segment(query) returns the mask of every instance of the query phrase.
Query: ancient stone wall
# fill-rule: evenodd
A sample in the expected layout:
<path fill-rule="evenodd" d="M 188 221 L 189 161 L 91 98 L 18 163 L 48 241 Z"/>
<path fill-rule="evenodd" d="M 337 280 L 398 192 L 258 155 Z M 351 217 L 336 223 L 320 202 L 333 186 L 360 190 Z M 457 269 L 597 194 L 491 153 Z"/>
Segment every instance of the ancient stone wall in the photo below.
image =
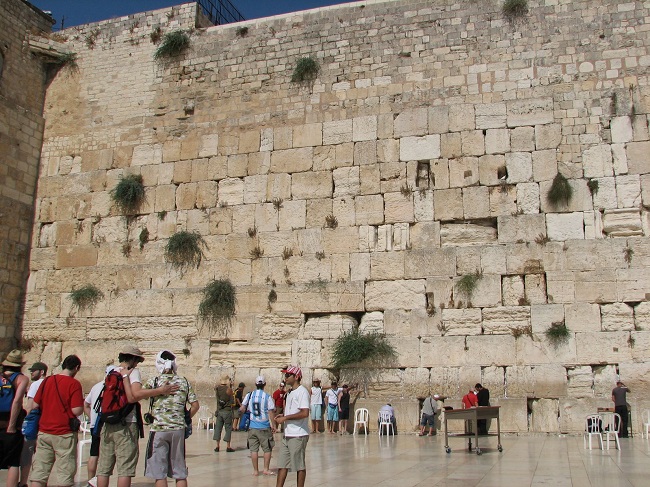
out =
<path fill-rule="evenodd" d="M 51 19 L 21 0 L 7 0 L 0 3 L 0 217 L 0 351 L 6 351 L 15 346 L 15 335 L 20 322 L 21 309 L 28 272 L 28 261 L 30 238 L 33 223 L 34 203 L 44 123 L 42 114 L 45 91 L 45 70 L 40 58 L 34 55 L 30 48 L 29 38 L 33 34 L 50 32 L 52 23 Z"/>
<path fill-rule="evenodd" d="M 398 406 L 404 428 L 417 423 L 417 397 L 433 389 L 457 402 L 469 386 L 480 381 L 492 391 L 492 403 L 501 405 L 505 431 L 582 431 L 584 414 L 611 403 L 609 394 L 618 375 L 630 386 L 635 420 L 647 403 L 650 336 L 649 154 L 648 113 L 650 106 L 648 31 L 650 3 L 603 0 L 531 0 L 526 17 L 506 21 L 499 2 L 371 1 L 192 31 L 190 48 L 179 57 L 154 62 L 155 34 L 190 28 L 196 17 L 193 4 L 67 30 L 68 47 L 79 54 L 79 72 L 60 73 L 47 91 L 46 124 L 24 334 L 38 342 L 31 353 L 53 364 L 72 351 L 81 354 L 86 384 L 91 384 L 124 343 L 136 342 L 151 357 L 164 346 L 180 353 L 180 366 L 207 397 L 218 374 L 227 371 L 250 385 L 259 372 L 276 382 L 280 366 L 292 361 L 327 382 L 331 344 L 343 331 L 356 327 L 383 332 L 400 353 L 398 363 L 360 400 L 376 407 L 388 398 Z M 237 315 L 228 333 L 210 333 L 196 324 L 202 288 L 213 278 L 228 279 L 237 287 Z M 208 244 L 200 267 L 180 273 L 164 261 L 163 250 L 170 236 L 181 229 L 200 233 Z M 122 176 L 141 174 L 148 198 L 135 217 L 125 218 L 112 203 L 110 193 Z M 86 282 L 96 284 L 105 296 L 94 308 L 80 312 L 72 306 L 69 293 Z M 297 59 L 308 56 L 317 60 L 321 70 L 313 82 L 290 82 Z M 567 203 L 550 203 L 547 196 L 557 174 L 565 176 L 573 192 Z M 566 341 L 552 345 L 545 331 L 563 322 L 570 332 Z M 479 274 L 476 288 L 463 295 L 459 283 Z"/>

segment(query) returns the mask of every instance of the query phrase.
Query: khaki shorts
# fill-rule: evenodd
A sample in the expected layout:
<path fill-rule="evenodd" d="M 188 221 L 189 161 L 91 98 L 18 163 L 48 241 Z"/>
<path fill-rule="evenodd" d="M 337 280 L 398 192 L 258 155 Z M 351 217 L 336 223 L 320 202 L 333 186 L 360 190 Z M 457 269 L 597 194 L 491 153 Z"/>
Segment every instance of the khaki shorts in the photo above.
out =
<path fill-rule="evenodd" d="M 187 479 L 188 473 L 185 457 L 185 429 L 162 432 L 150 432 L 147 448 L 145 468 L 145 476 L 157 480 L 172 478 L 179 480 Z"/>
<path fill-rule="evenodd" d="M 279 452 L 277 460 L 278 467 L 282 469 L 287 469 L 293 472 L 297 472 L 302 470 L 306 470 L 305 459 L 305 452 L 309 436 L 304 436 L 300 437 L 283 437 L 282 441 L 279 448 Z"/>
<path fill-rule="evenodd" d="M 58 482 L 51 482 L 50 485 L 71 486 L 74 484 L 74 479 L 76 472 L 77 438 L 77 433 L 70 433 L 63 435 L 54 435 L 40 432 L 38 435 L 36 450 L 34 456 L 30 478 L 31 482 L 38 482 L 44 485 L 48 483 L 48 479 L 55 465 L 55 458 L 58 459 L 55 470 Z"/>
<path fill-rule="evenodd" d="M 126 425 L 116 424 L 104 424 L 101 430 L 99 456 L 97 471 L 97 476 L 110 477 L 113 473 L 113 469 L 117 466 L 117 473 L 118 477 L 135 477 L 139 453 L 138 440 L 139 442 L 139 433 L 137 423 L 127 423 Z"/>
<path fill-rule="evenodd" d="M 270 429 L 254 429 L 250 428 L 248 435 L 248 447 L 251 452 L 258 452 L 261 446 L 263 452 L 267 453 L 271 452 L 273 447 L 275 443 L 273 438 L 273 434 Z"/>

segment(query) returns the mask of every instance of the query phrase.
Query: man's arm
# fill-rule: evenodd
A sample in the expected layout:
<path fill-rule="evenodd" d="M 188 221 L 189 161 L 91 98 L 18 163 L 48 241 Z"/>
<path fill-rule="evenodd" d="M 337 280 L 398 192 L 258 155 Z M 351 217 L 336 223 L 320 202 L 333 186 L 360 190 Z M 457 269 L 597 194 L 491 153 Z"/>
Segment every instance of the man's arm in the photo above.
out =
<path fill-rule="evenodd" d="M 168 395 L 173 394 L 178 391 L 180 386 L 171 384 L 167 382 L 154 389 L 143 389 L 140 382 L 131 383 L 129 374 L 125 374 L 123 378 L 124 380 L 125 392 L 129 403 L 139 402 L 140 400 L 162 395 Z"/>
<path fill-rule="evenodd" d="M 14 380 L 15 394 L 11 409 L 9 423 L 7 427 L 7 433 L 16 433 L 16 423 L 19 415 L 22 409 L 23 401 L 29 380 L 25 375 L 18 375 Z"/>
<path fill-rule="evenodd" d="M 301 408 L 298 413 L 292 414 L 286 416 L 282 415 L 275 416 L 274 419 L 277 424 L 281 424 L 287 420 L 294 420 L 307 418 L 309 416 L 310 412 L 309 408 L 303 409 Z"/>
<path fill-rule="evenodd" d="M 190 417 L 194 417 L 195 415 L 198 411 L 200 407 L 198 400 L 191 403 L 190 404 Z"/>
<path fill-rule="evenodd" d="M 85 401 L 84 400 L 83 410 L 87 417 L 90 418 L 91 414 L 91 407 L 89 403 Z"/>

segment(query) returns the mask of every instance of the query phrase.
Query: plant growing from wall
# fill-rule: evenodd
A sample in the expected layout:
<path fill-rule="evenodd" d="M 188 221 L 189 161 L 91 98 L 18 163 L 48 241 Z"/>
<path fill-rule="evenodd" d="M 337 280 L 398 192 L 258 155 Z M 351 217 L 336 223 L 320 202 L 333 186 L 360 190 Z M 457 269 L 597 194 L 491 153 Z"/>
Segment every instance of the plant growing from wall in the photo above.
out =
<path fill-rule="evenodd" d="M 628 267 L 631 265 L 633 256 L 634 254 L 634 250 L 627 244 L 623 251 L 624 253 L 624 259 L 628 266 Z"/>
<path fill-rule="evenodd" d="M 546 198 L 550 205 L 556 207 L 561 204 L 568 205 L 573 195 L 573 189 L 566 178 L 559 172 L 555 177 L 547 194 Z"/>
<path fill-rule="evenodd" d="M 516 339 L 517 339 L 523 336 L 527 336 L 533 340 L 533 336 L 532 325 L 528 325 L 526 326 L 514 327 L 510 327 L 510 329 L 512 336 Z"/>
<path fill-rule="evenodd" d="M 555 347 L 559 346 L 559 345 L 568 341 L 570 336 L 570 332 L 566 325 L 564 321 L 552 323 L 550 327 L 545 331 L 545 335 L 548 341 Z"/>
<path fill-rule="evenodd" d="M 229 280 L 213 280 L 202 291 L 203 297 L 198 310 L 199 317 L 203 324 L 207 324 L 211 331 L 220 330 L 222 331 L 227 330 L 235 314 L 237 302 L 235 288 Z"/>
<path fill-rule="evenodd" d="M 146 227 L 141 230 L 141 231 L 139 235 L 139 246 L 141 251 L 144 247 L 147 242 L 148 244 L 150 233 L 149 235 L 149 231 Z"/>
<path fill-rule="evenodd" d="M 247 36 L 249 29 L 249 27 L 245 26 L 241 26 L 237 28 L 235 32 L 237 37 L 238 37 L 242 38 Z"/>
<path fill-rule="evenodd" d="M 360 368 L 377 368 L 388 365 L 397 358 L 397 352 L 394 346 L 387 341 L 384 335 L 375 332 L 369 333 L 363 333 L 356 327 L 341 334 L 335 341 L 332 348 L 331 361 L 331 368 L 337 370 L 348 368 L 353 366 Z"/>
<path fill-rule="evenodd" d="M 289 247 L 285 247 L 282 254 L 282 259 L 285 260 L 286 260 L 293 256 L 293 249 Z"/>
<path fill-rule="evenodd" d="M 150 39 L 153 44 L 158 44 L 160 41 L 162 37 L 162 31 L 160 26 L 156 26 L 151 32 L 150 35 Z"/>
<path fill-rule="evenodd" d="M 324 227 L 327 228 L 336 229 L 338 225 L 338 221 L 335 215 L 331 214 L 328 214 L 325 219 L 325 223 Z"/>
<path fill-rule="evenodd" d="M 599 186 L 599 181 L 596 179 L 591 179 L 587 182 L 588 189 L 589 189 L 591 194 L 594 195 L 598 194 Z"/>
<path fill-rule="evenodd" d="M 105 295 L 95 286 L 91 284 L 86 284 L 80 288 L 71 290 L 70 297 L 73 305 L 80 311 L 93 308 Z"/>
<path fill-rule="evenodd" d="M 145 193 L 142 176 L 140 175 L 132 174 L 121 178 L 116 186 L 111 192 L 111 198 L 120 211 L 127 215 L 135 213 L 145 199 Z"/>
<path fill-rule="evenodd" d="M 164 255 L 167 262 L 171 263 L 174 268 L 182 271 L 191 266 L 198 268 L 204 256 L 203 248 L 208 248 L 202 236 L 195 232 L 181 231 L 171 236 L 166 244 Z"/>
<path fill-rule="evenodd" d="M 165 34 L 160 45 L 156 50 L 154 54 L 154 59 L 159 61 L 168 58 L 174 57 L 178 55 L 190 46 L 190 37 L 184 30 L 177 30 Z"/>
<path fill-rule="evenodd" d="M 315 80 L 320 70 L 320 68 L 316 60 L 310 57 L 304 57 L 299 59 L 298 59 L 292 75 L 291 81 L 295 83 L 309 82 Z"/>
<path fill-rule="evenodd" d="M 477 286 L 479 281 L 481 280 L 483 276 L 481 272 L 477 270 L 476 272 L 469 274 L 464 274 L 456 284 L 456 290 L 460 296 L 465 296 L 469 303 Z"/>
<path fill-rule="evenodd" d="M 511 22 L 515 21 L 515 20 L 524 16 L 528 13 L 528 0 L 505 0 L 502 6 L 502 12 L 505 17 Z"/>
<path fill-rule="evenodd" d="M 405 198 L 409 198 L 412 195 L 413 191 L 412 187 L 410 185 L 406 184 L 405 184 L 400 188 L 400 192 Z"/>
<path fill-rule="evenodd" d="M 63 53 L 56 58 L 51 64 L 52 64 L 59 68 L 67 67 L 73 71 L 78 71 L 77 57 L 76 53 L 69 52 L 67 53 Z"/>
<path fill-rule="evenodd" d="M 255 260 L 261 258 L 264 254 L 264 250 L 258 245 L 252 249 L 249 253 L 251 257 L 251 259 Z"/>

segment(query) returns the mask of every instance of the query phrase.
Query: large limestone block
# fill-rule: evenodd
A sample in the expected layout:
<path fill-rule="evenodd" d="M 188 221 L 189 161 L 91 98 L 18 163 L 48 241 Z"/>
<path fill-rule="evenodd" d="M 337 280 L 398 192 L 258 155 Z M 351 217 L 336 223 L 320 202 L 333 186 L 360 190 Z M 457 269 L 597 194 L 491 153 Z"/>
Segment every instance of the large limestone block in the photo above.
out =
<path fill-rule="evenodd" d="M 350 315 L 342 314 L 329 314 L 331 315 L 313 317 L 308 319 L 305 323 L 302 339 L 335 339 L 343 333 L 356 327 L 358 324 L 356 319 Z"/>
<path fill-rule="evenodd" d="M 582 155 L 583 161 L 583 168 L 584 176 L 588 178 L 596 178 L 614 175 L 613 168 L 612 150 L 610 145 L 597 145 L 585 149 Z"/>
<path fill-rule="evenodd" d="M 504 306 L 505 307 L 484 308 L 482 312 L 483 324 L 483 330 L 486 335 L 512 335 L 511 329 L 516 328 L 521 328 L 530 326 L 531 320 L 531 311 L 528 307 L 520 306 L 514 306 L 510 307 Z"/>
<path fill-rule="evenodd" d="M 643 302 L 634 307 L 634 322 L 636 330 L 645 330 L 650 331 L 650 302 Z"/>
<path fill-rule="evenodd" d="M 465 131 L 461 132 L 462 155 L 479 156 L 486 154 L 485 145 L 485 137 L 482 130 L 474 130 L 470 131 Z"/>
<path fill-rule="evenodd" d="M 621 117 L 616 117 L 612 118 L 610 125 L 612 142 L 616 144 L 617 143 L 622 143 L 631 142 L 633 139 L 633 130 L 631 120 L 629 116 L 623 116 Z"/>
<path fill-rule="evenodd" d="M 397 137 L 420 136 L 428 134 L 428 110 L 425 108 L 417 108 L 419 109 L 407 110 L 397 115 L 394 121 L 394 136 Z"/>
<path fill-rule="evenodd" d="M 616 192 L 616 183 L 614 177 L 607 177 L 605 178 L 596 178 L 595 180 L 598 184 L 598 191 L 592 195 L 594 209 L 614 209 L 618 208 L 618 204 Z"/>
<path fill-rule="evenodd" d="M 371 254 L 371 279 L 377 280 L 404 279 L 404 252 L 376 252 Z"/>
<path fill-rule="evenodd" d="M 650 153 L 650 142 L 646 141 L 641 142 L 632 142 L 626 145 L 627 153 L 627 165 L 629 174 L 646 174 L 650 172 L 650 164 L 648 160 L 648 156 Z"/>
<path fill-rule="evenodd" d="M 414 219 L 418 222 L 428 222 L 432 221 L 434 217 L 433 196 L 433 190 L 419 190 L 414 195 Z"/>
<path fill-rule="evenodd" d="M 451 220 L 463 220 L 463 206 L 462 191 L 459 187 L 453 189 L 447 189 L 439 190 L 434 192 L 434 216 L 436 220 L 446 221 Z"/>
<path fill-rule="evenodd" d="M 274 173 L 295 173 L 308 171 L 312 168 L 313 152 L 313 147 L 305 147 L 301 148 L 280 150 L 273 151 L 271 155 L 271 163 L 270 170 Z"/>
<path fill-rule="evenodd" d="M 473 224 L 461 224 L 445 223 L 441 225 L 440 231 L 441 245 L 454 247 L 459 246 L 486 245 L 497 242 L 497 230 L 493 227 L 489 225 Z"/>
<path fill-rule="evenodd" d="M 42 319 L 24 320 L 22 332 L 22 337 L 26 339 L 35 340 L 45 340 L 54 342 L 70 340 L 86 340 L 86 319 L 71 319 L 57 318 Z"/>
<path fill-rule="evenodd" d="M 350 280 L 354 282 L 357 281 L 364 281 L 370 278 L 370 254 L 366 253 L 351 253 L 349 256 L 350 276 Z"/>
<path fill-rule="evenodd" d="M 523 365 L 562 364 L 574 364 L 577 362 L 576 351 L 576 346 L 577 340 L 572 333 L 567 342 L 561 343 L 556 346 L 550 343 L 545 336 L 540 334 L 534 336 L 534 340 L 527 337 L 521 337 L 516 340 L 516 365 Z"/>
<path fill-rule="evenodd" d="M 601 325 L 603 331 L 632 331 L 635 329 L 634 316 L 634 309 L 630 306 L 624 303 L 613 303 L 611 304 L 605 304 L 601 305 Z"/>
<path fill-rule="evenodd" d="M 127 317 L 117 318 L 112 317 L 104 318 L 92 318 L 87 320 L 87 339 L 92 341 L 99 340 L 171 340 L 181 337 L 194 336 L 197 332 L 196 319 L 192 316 L 148 317 Z"/>
<path fill-rule="evenodd" d="M 395 349 L 397 353 L 396 366 L 400 368 L 411 368 L 418 367 L 420 363 L 419 342 L 419 338 L 389 337 L 388 341 Z"/>
<path fill-rule="evenodd" d="M 523 276 L 517 275 L 512 276 L 503 276 L 502 281 L 502 294 L 503 304 L 506 306 L 516 306 L 525 301 L 525 289 Z"/>
<path fill-rule="evenodd" d="M 293 127 L 293 147 L 296 148 L 322 145 L 322 123 L 312 123 Z"/>
<path fill-rule="evenodd" d="M 421 222 L 415 224 L 410 227 L 410 236 L 411 248 L 414 250 L 423 250 L 440 247 L 440 222 Z"/>
<path fill-rule="evenodd" d="M 600 307 L 598 304 L 584 303 L 574 303 L 572 304 L 565 304 L 565 323 L 567 328 L 575 332 L 595 332 L 601 330 L 601 322 Z"/>
<path fill-rule="evenodd" d="M 505 156 L 501 154 L 495 155 L 488 154 L 479 158 L 478 166 L 479 168 L 479 180 L 481 185 L 497 185 L 503 182 L 500 178 L 500 172 L 504 171 L 506 166 L 505 160 Z"/>
<path fill-rule="evenodd" d="M 533 176 L 532 159 L 532 154 L 529 152 L 510 152 L 505 155 L 505 157 L 507 172 L 507 182 L 512 184 L 532 181 Z"/>
<path fill-rule="evenodd" d="M 530 426 L 529 431 L 533 432 L 554 433 L 559 432 L 559 399 L 534 399 L 530 405 Z"/>
<path fill-rule="evenodd" d="M 505 246 L 495 245 L 482 247 L 480 250 L 481 268 L 481 272 L 488 274 L 506 274 L 506 250 Z"/>
<path fill-rule="evenodd" d="M 377 142 L 373 140 L 371 141 L 354 142 L 353 156 L 354 166 L 362 166 L 373 165 L 377 163 Z M 339 163 L 339 160 L 337 156 L 337 166 L 348 166 L 351 164 L 343 163 Z"/>
<path fill-rule="evenodd" d="M 408 309 L 424 308 L 426 303 L 425 294 L 425 281 L 421 279 L 417 280 L 377 281 L 371 281 L 366 284 L 365 295 L 366 310 L 370 311 L 392 309 Z"/>
<path fill-rule="evenodd" d="M 98 248 L 92 245 L 79 245 L 75 246 L 61 246 L 57 247 L 56 256 L 56 267 L 60 269 L 68 267 L 81 267 L 96 266 L 98 259 Z"/>
<path fill-rule="evenodd" d="M 536 183 L 521 183 L 517 185 L 517 210 L 522 213 L 527 214 L 537 214 L 540 210 L 540 196 L 539 185 Z"/>
<path fill-rule="evenodd" d="M 553 107 L 553 98 L 541 98 L 539 99 L 527 99 L 511 101 L 507 103 L 507 127 L 531 126 L 547 124 L 554 122 Z"/>
<path fill-rule="evenodd" d="M 355 196 L 359 194 L 360 190 L 360 169 L 357 165 L 353 167 L 338 168 L 333 171 L 334 197 L 351 196 Z"/>
<path fill-rule="evenodd" d="M 404 267 L 405 278 L 410 279 L 414 279 L 435 276 L 441 276 L 452 277 L 456 275 L 456 252 L 452 247 L 447 249 L 435 249 L 423 251 L 421 250 L 411 250 L 406 252 Z"/>
<path fill-rule="evenodd" d="M 291 175 L 287 174 L 271 174 L 268 176 L 267 193 L 266 201 L 272 201 L 278 199 L 287 200 L 291 199 Z"/>
<path fill-rule="evenodd" d="M 637 268 L 633 267 L 617 270 L 616 275 L 617 300 L 630 302 L 633 301 L 639 301 L 647 299 L 648 295 L 648 289 L 650 289 L 650 269 L 646 268 Z"/>
<path fill-rule="evenodd" d="M 132 166 L 141 166 L 162 163 L 163 152 L 163 148 L 162 144 L 144 144 L 133 147 L 133 153 L 131 163 Z"/>
<path fill-rule="evenodd" d="M 362 317 L 359 326 L 359 331 L 362 333 L 377 333 L 384 334 L 384 313 L 382 312 L 377 311 L 373 312 L 365 313 Z"/>
<path fill-rule="evenodd" d="M 440 157 L 440 135 L 435 134 L 418 137 L 402 137 L 400 140 L 400 161 L 406 161 L 423 160 L 434 159 Z"/>
<path fill-rule="evenodd" d="M 486 154 L 504 154 L 510 152 L 510 134 L 508 129 L 496 128 L 498 129 L 487 129 L 485 137 L 485 150 Z"/>
<path fill-rule="evenodd" d="M 545 365 L 523 365 L 506 367 L 507 391 L 508 396 L 515 397 L 519 396 L 532 397 L 557 397 L 566 396 L 567 392 L 566 368 L 560 364 L 554 363 Z M 517 341 L 528 339 L 527 337 L 522 337 Z"/>
<path fill-rule="evenodd" d="M 468 336 L 466 340 L 467 353 L 465 357 L 468 364 L 472 364 L 484 366 L 506 366 L 515 364 L 515 338 L 510 335 L 489 335 L 485 336 Z"/>
<path fill-rule="evenodd" d="M 643 235 L 643 231 L 640 210 L 637 208 L 631 208 L 627 209 L 609 209 L 604 211 L 603 218 L 603 231 L 606 235 L 614 237 L 619 237 Z"/>
<path fill-rule="evenodd" d="M 495 129 L 504 128 L 506 125 L 506 116 L 507 112 L 505 103 L 484 103 L 475 105 L 476 128 L 483 130 L 486 129 Z"/>
<path fill-rule="evenodd" d="M 591 192 L 588 188 L 586 179 L 569 179 L 568 181 L 573 191 L 571 199 L 567 205 L 562 202 L 556 205 L 551 204 L 548 200 L 548 194 L 552 185 L 552 181 L 540 181 L 541 206 L 542 212 L 567 212 L 588 211 L 593 209 L 592 197 Z"/>
<path fill-rule="evenodd" d="M 384 214 L 386 223 L 405 222 L 414 222 L 414 214 L 413 195 L 405 196 L 400 193 L 386 193 L 384 196 Z"/>
<path fill-rule="evenodd" d="M 465 353 L 465 338 L 462 336 L 448 336 L 429 337 L 421 340 L 420 348 L 421 364 L 422 367 L 451 367 L 463 365 L 465 362 L 464 357 Z M 436 386 L 442 386 L 444 383 L 440 383 Z"/>
<path fill-rule="evenodd" d="M 304 369 L 324 366 L 322 359 L 322 342 L 319 340 L 294 340 L 292 343 L 292 358 L 291 363 L 298 363 Z"/>
<path fill-rule="evenodd" d="M 576 239 L 584 239 L 584 220 L 582 211 L 581 212 L 557 214 L 550 213 L 546 214 L 547 234 L 551 240 L 562 241 Z"/>
<path fill-rule="evenodd" d="M 530 309 L 531 324 L 533 333 L 542 336 L 546 330 L 550 328 L 555 323 L 560 323 L 565 320 L 564 309 L 564 305 L 560 304 L 544 304 L 540 305 L 532 305 Z"/>
<path fill-rule="evenodd" d="M 535 142 L 536 150 L 551 149 L 555 149 L 560 145 L 562 138 L 562 128 L 560 124 L 556 123 L 544 125 L 535 125 Z"/>
<path fill-rule="evenodd" d="M 462 336 L 473 335 L 479 335 L 482 333 L 481 318 L 481 310 L 477 308 L 462 308 L 456 309 L 452 308 L 442 309 L 442 319 L 441 332 L 443 335 L 450 336 L 458 335 Z"/>
<path fill-rule="evenodd" d="M 449 108 L 446 106 L 437 106 L 433 107 L 428 107 L 428 119 L 429 133 L 434 133 L 442 134 L 447 133 L 449 129 Z"/>
<path fill-rule="evenodd" d="M 383 139 L 378 141 L 377 142 L 377 151 L 376 153 L 378 162 L 394 162 L 399 160 L 399 140 L 393 139 Z"/>
<path fill-rule="evenodd" d="M 343 309 L 352 312 L 360 312 L 364 310 L 363 283 L 331 283 L 320 281 L 316 278 L 310 281 L 291 292 L 281 296 L 282 302 L 279 294 L 277 309 L 294 312 L 311 313 L 333 313 Z M 312 263 L 311 268 L 315 268 Z M 292 272 L 292 276 L 297 274 Z"/>
<path fill-rule="evenodd" d="M 498 186 L 493 186 L 489 188 L 489 208 L 490 216 L 510 216 L 520 213 L 517 204 L 517 186 L 502 184 Z"/>
<path fill-rule="evenodd" d="M 532 215 L 499 216 L 498 221 L 498 240 L 502 243 L 512 243 L 522 241 L 533 241 L 539 235 L 546 235 L 546 228 L 545 219 L 543 214 L 536 214 Z"/>
<path fill-rule="evenodd" d="M 268 184 L 268 175 L 254 175 L 250 176 L 244 177 L 244 203 L 248 204 L 253 203 L 261 203 L 266 201 L 267 188 Z"/>
<path fill-rule="evenodd" d="M 435 189 L 442 189 L 449 188 L 449 174 L 448 159 L 440 159 L 438 160 L 433 160 L 430 168 L 431 178 L 433 185 Z"/>
<path fill-rule="evenodd" d="M 486 218 L 489 216 L 489 192 L 487 187 L 483 186 L 478 186 L 474 187 L 468 187 L 463 190 L 463 200 L 464 218 L 467 220 L 471 219 Z"/>
<path fill-rule="evenodd" d="M 594 333 L 576 333 L 577 353 L 577 358 L 580 363 L 588 363 L 593 364 L 606 363 L 620 363 L 631 360 L 631 351 L 628 342 L 629 334 L 626 332 L 598 332 Z"/>
<path fill-rule="evenodd" d="M 353 141 L 353 119 L 348 119 L 346 120 L 338 120 L 323 123 L 323 145 L 338 144 Z"/>
<path fill-rule="evenodd" d="M 377 139 L 378 122 L 376 116 L 362 116 L 353 118 L 353 141 L 364 141 Z"/>
<path fill-rule="evenodd" d="M 198 153 L 198 157 L 210 157 L 218 155 L 219 142 L 219 138 L 218 134 L 209 134 L 201 136 L 199 143 Z"/>
<path fill-rule="evenodd" d="M 463 157 L 456 159 L 449 159 L 449 183 L 451 187 L 465 187 L 478 184 L 479 180 L 479 174 L 478 157 Z"/>
<path fill-rule="evenodd" d="M 446 158 L 455 158 L 463 156 L 462 150 L 461 137 L 460 133 L 447 133 L 441 135 L 441 157 Z"/>
<path fill-rule="evenodd" d="M 381 195 L 370 195 L 366 196 L 359 196 L 355 198 L 355 209 L 356 225 L 375 225 L 384 223 L 384 200 Z"/>
<path fill-rule="evenodd" d="M 546 279 L 544 274 L 529 274 L 525 276 L 525 295 L 528 301 L 532 304 L 544 304 L 547 302 L 546 287 Z"/>
<path fill-rule="evenodd" d="M 245 185 L 243 180 L 239 178 L 228 178 L 220 181 L 218 190 L 219 200 L 219 204 L 229 206 L 242 204 L 243 201 Z"/>
<path fill-rule="evenodd" d="M 611 400 L 590 397 L 588 398 L 559 398 L 560 418 L 560 431 L 563 433 L 580 433 L 584 432 L 585 424 L 585 417 L 590 414 L 594 414 L 598 407 L 611 407 Z"/>
<path fill-rule="evenodd" d="M 441 317 L 439 311 L 432 315 L 422 308 L 408 311 L 402 310 L 387 310 L 384 314 L 384 323 L 383 321 L 384 333 L 388 336 L 405 336 L 421 338 L 425 337 L 440 336 L 440 332 L 438 326 L 441 322 Z"/>
<path fill-rule="evenodd" d="M 271 367 L 280 368 L 291 362 L 292 354 L 292 346 L 291 342 L 278 343 L 267 343 L 262 346 L 258 343 L 240 342 L 232 342 L 228 343 L 215 343 L 210 346 L 210 366 L 222 367 L 226 366 L 249 367 Z"/>
<path fill-rule="evenodd" d="M 472 130 L 476 128 L 475 109 L 475 105 L 471 104 L 463 104 L 459 105 L 449 105 L 448 112 L 449 132 L 459 132 L 465 130 Z"/>
<path fill-rule="evenodd" d="M 530 126 L 521 126 L 510 130 L 511 149 L 513 152 L 530 151 L 534 151 L 534 127 Z"/>
<path fill-rule="evenodd" d="M 356 220 L 354 208 L 354 199 L 348 196 L 348 197 L 337 198 L 332 200 L 332 212 L 338 223 L 338 225 L 343 227 L 354 226 Z"/>
<path fill-rule="evenodd" d="M 309 172 L 293 174 L 291 190 L 294 199 L 329 198 L 332 196 L 333 188 L 332 173 L 329 171 L 318 171 L 314 172 Z"/>
<path fill-rule="evenodd" d="M 483 274 L 481 279 L 477 283 L 476 288 L 470 299 L 472 306 L 484 308 L 484 312 L 488 308 L 500 306 L 502 301 L 501 294 L 501 280 L 500 275 L 493 275 Z M 461 295 L 461 299 L 465 299 L 465 297 Z"/>
<path fill-rule="evenodd" d="M 536 182 L 552 180 L 557 173 L 557 150 L 543 150 L 541 151 L 536 151 L 532 152 L 533 174 L 533 178 Z"/>
<path fill-rule="evenodd" d="M 625 175 L 616 177 L 616 185 L 618 208 L 634 208 L 639 206 L 641 202 L 641 192 L 640 179 L 639 175 Z"/>
<path fill-rule="evenodd" d="M 618 366 L 611 364 L 609 365 L 604 365 L 592 366 L 594 385 L 594 395 L 597 397 L 610 398 L 612 389 L 619 378 L 618 373 Z"/>

